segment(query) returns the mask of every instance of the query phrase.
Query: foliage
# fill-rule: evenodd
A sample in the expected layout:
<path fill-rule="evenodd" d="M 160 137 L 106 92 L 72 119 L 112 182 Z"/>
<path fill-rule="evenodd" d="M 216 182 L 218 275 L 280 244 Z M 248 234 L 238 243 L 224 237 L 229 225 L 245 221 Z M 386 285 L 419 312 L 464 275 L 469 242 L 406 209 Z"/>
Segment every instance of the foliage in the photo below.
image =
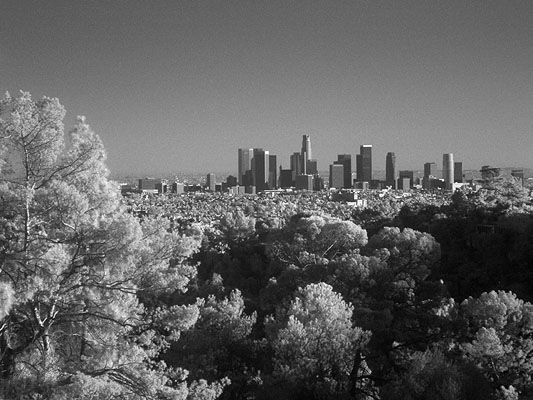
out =
<path fill-rule="evenodd" d="M 279 312 L 275 319 L 268 320 L 274 335 L 272 343 L 274 350 L 274 374 L 295 384 L 313 388 L 316 393 L 327 393 L 331 396 L 345 392 L 368 389 L 360 378 L 366 366 L 361 355 L 371 333 L 353 325 L 351 319 L 353 307 L 345 303 L 341 296 L 333 291 L 331 286 L 323 283 L 309 285 L 298 290 L 288 309 L 283 312 Z"/>
<path fill-rule="evenodd" d="M 284 264 L 293 264 L 300 267 L 312 264 L 326 264 L 338 256 L 366 245 L 368 239 L 366 231 L 359 226 L 350 221 L 344 221 L 325 215 L 321 216 L 315 215 L 308 216 L 296 215 L 285 228 L 273 232 L 269 235 L 267 251 L 272 258 Z"/>
<path fill-rule="evenodd" d="M 497 291 L 483 293 L 479 298 L 467 298 L 461 305 L 461 314 L 467 323 L 467 341 L 460 345 L 461 350 L 467 358 L 471 360 L 482 368 L 486 375 L 499 387 L 512 385 L 519 390 L 523 391 L 530 386 L 533 372 L 533 340 L 531 336 L 533 332 L 533 305 L 519 299 L 511 292 Z"/>
<path fill-rule="evenodd" d="M 187 247 L 188 237 L 178 235 L 146 221 L 143 225 L 123 207 L 115 184 L 108 180 L 103 144 L 80 116 L 71 132 L 69 147 L 65 148 L 62 119 L 65 111 L 56 99 L 45 98 L 34 102 L 27 92 L 17 98 L 6 96 L 0 103 L 0 141 L 3 164 L 0 173 L 0 277 L 2 300 L 0 327 L 0 369 L 2 385 L 9 396 L 23 396 L 34 391 L 51 398 L 68 392 L 73 397 L 86 397 L 92 390 L 94 396 L 145 398 L 186 394 L 187 386 L 182 382 L 171 378 L 172 372 L 151 358 L 165 347 L 164 342 L 195 324 L 196 316 L 193 307 L 154 309 L 140 303 L 138 294 L 150 291 L 155 281 L 154 294 L 166 290 L 161 282 L 173 285 L 175 290 L 183 290 L 194 273 L 183 261 L 197 246 Z"/>
<path fill-rule="evenodd" d="M 417 351 L 403 355 L 405 364 L 401 376 L 395 376 L 383 389 L 381 393 L 383 400 L 400 398 L 408 400 L 422 399 L 479 400 L 490 398 L 491 394 L 491 389 L 488 383 L 475 368 L 445 355 L 445 352 L 438 348 L 433 348 L 423 351 Z"/>

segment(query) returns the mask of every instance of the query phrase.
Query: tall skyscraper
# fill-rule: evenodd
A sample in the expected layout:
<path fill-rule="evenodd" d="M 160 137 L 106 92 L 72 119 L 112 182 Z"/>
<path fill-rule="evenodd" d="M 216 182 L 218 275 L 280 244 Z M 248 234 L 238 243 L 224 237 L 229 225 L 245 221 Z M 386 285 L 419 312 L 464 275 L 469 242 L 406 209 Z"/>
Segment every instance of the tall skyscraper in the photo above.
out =
<path fill-rule="evenodd" d="M 452 190 L 454 179 L 454 166 L 453 153 L 447 153 L 443 154 L 443 177 L 445 185 L 445 189 L 448 190 Z"/>
<path fill-rule="evenodd" d="M 372 145 L 360 145 L 360 154 L 356 156 L 357 170 L 357 180 L 363 182 L 372 182 Z"/>
<path fill-rule="evenodd" d="M 301 153 L 301 166 L 302 174 L 306 174 L 307 172 L 307 163 L 312 157 L 311 145 L 310 136 L 308 135 L 303 135 Z"/>
<path fill-rule="evenodd" d="M 391 189 L 397 189 L 396 180 L 396 157 L 394 152 L 388 152 L 386 156 L 386 186 L 389 186 L 393 188 Z"/>
<path fill-rule="evenodd" d="M 283 189 L 289 188 L 295 186 L 295 180 L 293 177 L 293 171 L 290 169 L 282 169 L 280 166 L 279 177 L 279 187 Z"/>
<path fill-rule="evenodd" d="M 296 177 L 302 174 L 302 158 L 301 153 L 294 152 L 290 157 L 290 168 L 293 172 L 293 181 L 295 181 Z"/>
<path fill-rule="evenodd" d="M 353 186 L 352 181 L 352 176 L 351 178 L 352 170 L 351 155 L 349 154 L 339 154 L 337 160 L 334 164 L 343 165 L 344 169 L 343 170 L 343 188 L 350 188 Z"/>
<path fill-rule="evenodd" d="M 335 163 L 330 165 L 329 169 L 329 187 L 332 188 L 336 188 L 338 189 L 343 188 L 344 184 L 344 166 L 341 164 Z"/>
<path fill-rule="evenodd" d="M 252 166 L 253 182 L 257 192 L 263 191 L 269 188 L 269 182 L 270 170 L 269 166 L 270 156 L 269 151 L 266 151 L 260 148 L 254 148 L 253 151 L 254 156 L 252 162 Z"/>
<path fill-rule="evenodd" d="M 463 181 L 463 177 L 462 162 L 454 162 L 454 182 L 458 183 L 462 183 Z"/>
<path fill-rule="evenodd" d="M 269 166 L 268 185 L 268 189 L 276 189 L 278 185 L 278 177 L 277 172 L 278 174 L 277 163 L 277 156 L 275 155 L 269 155 Z"/>
<path fill-rule="evenodd" d="M 246 185 L 245 176 L 247 171 L 251 170 L 251 166 L 253 155 L 253 149 L 241 148 L 243 149 L 238 149 L 238 181 L 239 185 Z"/>

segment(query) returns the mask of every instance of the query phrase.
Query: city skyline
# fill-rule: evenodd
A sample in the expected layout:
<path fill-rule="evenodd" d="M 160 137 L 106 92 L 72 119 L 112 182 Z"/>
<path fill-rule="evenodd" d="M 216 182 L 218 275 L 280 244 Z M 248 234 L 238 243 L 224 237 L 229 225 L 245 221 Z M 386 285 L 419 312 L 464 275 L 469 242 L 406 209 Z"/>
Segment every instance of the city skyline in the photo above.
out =
<path fill-rule="evenodd" d="M 351 154 L 338 154 L 336 159 L 329 164 L 327 187 L 338 189 L 380 189 L 387 188 L 408 190 L 418 184 L 425 189 L 437 189 L 454 190 L 456 182 L 461 184 L 466 181 L 463 171 L 462 161 L 454 161 L 454 153 L 442 153 L 442 169 L 438 171 L 436 162 L 425 162 L 423 166 L 423 177 L 420 169 L 396 170 L 396 156 L 394 152 L 388 152 L 385 159 L 385 177 L 374 175 L 371 144 L 362 144 L 353 169 Z M 239 148 L 237 154 L 238 173 L 236 178 L 230 174 L 227 180 L 235 182 L 234 186 L 238 186 L 248 193 L 262 192 L 266 190 L 294 188 L 298 190 L 321 190 L 324 186 L 324 178 L 318 169 L 316 160 L 311 158 L 312 154 L 311 135 L 303 135 L 301 151 L 293 153 L 290 157 L 290 169 L 284 168 L 280 163 L 278 171 L 277 156 L 261 148 Z M 207 181 L 212 181 L 209 173 Z M 483 166 L 485 171 L 490 166 Z"/>
<path fill-rule="evenodd" d="M 292 1 L 251 2 L 232 0 L 217 3 L 200 0 L 193 2 L 92 1 L 88 2 L 55 1 L 42 6 L 30 0 L 7 0 L 0 16 L 0 89 L 17 97 L 19 90 L 29 91 L 35 98 L 56 96 L 67 109 L 66 132 L 74 124 L 76 115 L 86 115 L 88 123 L 102 139 L 108 154 L 108 166 L 113 174 L 171 174 L 179 172 L 236 171 L 234 149 L 245 146 L 269 149 L 285 169 L 302 135 L 313 137 L 313 156 L 322 172 L 341 154 L 351 154 L 354 160 L 361 142 L 373 144 L 374 169 L 383 170 L 386 153 L 395 152 L 398 170 L 421 169 L 424 162 L 440 162 L 443 153 L 453 153 L 466 171 L 488 166 L 533 168 L 530 150 L 533 146 L 533 58 L 532 2 L 523 1 L 497 2 L 468 1 L 429 2 L 418 0 L 373 2 L 357 1 Z"/>

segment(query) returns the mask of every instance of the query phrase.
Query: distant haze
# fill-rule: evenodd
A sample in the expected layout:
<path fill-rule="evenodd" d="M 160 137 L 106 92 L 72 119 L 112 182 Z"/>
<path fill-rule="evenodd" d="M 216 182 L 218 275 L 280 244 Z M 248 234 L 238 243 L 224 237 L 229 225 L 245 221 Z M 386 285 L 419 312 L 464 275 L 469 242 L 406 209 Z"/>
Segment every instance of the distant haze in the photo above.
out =
<path fill-rule="evenodd" d="M 67 109 L 66 127 L 74 123 L 75 116 L 82 113 L 103 140 L 108 152 L 108 164 L 114 174 L 145 174 L 202 171 L 237 171 L 237 148 L 242 147 L 261 147 L 278 156 L 278 163 L 288 169 L 290 153 L 300 151 L 302 134 L 309 134 L 319 170 L 326 170 L 339 153 L 358 154 L 360 144 L 373 144 L 373 169 L 384 170 L 386 152 L 396 152 L 397 169 L 422 169 L 424 162 L 432 161 L 442 166 L 442 153 L 454 153 L 454 160 L 463 162 L 464 169 L 479 169 L 481 165 L 532 167 L 533 131 L 533 1 L 429 1 L 425 0 L 351 1 L 233 1 L 178 0 L 166 1 L 101 0 L 89 1 L 56 0 L 52 1 L 5 0 L 0 15 L 0 90 L 17 96 L 20 89 L 31 92 L 34 97 L 58 97 Z"/>

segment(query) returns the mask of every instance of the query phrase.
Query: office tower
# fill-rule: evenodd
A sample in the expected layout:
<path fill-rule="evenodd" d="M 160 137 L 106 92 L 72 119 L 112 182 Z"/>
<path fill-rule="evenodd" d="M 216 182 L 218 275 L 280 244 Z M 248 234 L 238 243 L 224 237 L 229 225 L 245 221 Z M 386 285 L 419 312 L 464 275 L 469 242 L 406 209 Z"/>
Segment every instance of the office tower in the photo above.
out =
<path fill-rule="evenodd" d="M 283 169 L 280 167 L 280 174 L 279 184 L 280 188 L 285 189 L 295 186 L 295 180 L 293 177 L 293 171 L 290 169 Z"/>
<path fill-rule="evenodd" d="M 414 183 L 415 172 L 412 170 L 402 170 L 400 171 L 399 172 L 399 177 L 402 178 L 407 178 L 409 179 Z"/>
<path fill-rule="evenodd" d="M 174 182 L 172 185 L 172 193 L 179 194 L 183 194 L 184 192 L 184 184 L 179 182 Z"/>
<path fill-rule="evenodd" d="M 386 180 L 385 185 L 388 186 L 392 187 L 392 189 L 396 189 L 396 157 L 394 152 L 388 152 L 386 156 Z"/>
<path fill-rule="evenodd" d="M 269 181 L 270 170 L 269 165 L 270 156 L 269 151 L 266 151 L 260 148 L 253 148 L 252 170 L 253 180 L 253 184 L 256 188 L 256 192 L 260 192 L 268 189 Z"/>
<path fill-rule="evenodd" d="M 337 188 L 339 189 L 344 187 L 344 166 L 341 164 L 331 164 L 329 168 L 329 187 L 332 188 Z"/>
<path fill-rule="evenodd" d="M 461 183 L 463 182 L 463 177 L 462 162 L 454 162 L 454 182 Z"/>
<path fill-rule="evenodd" d="M 206 179 L 206 184 L 207 190 L 211 191 L 212 192 L 216 191 L 216 177 L 214 173 L 208 173 Z"/>
<path fill-rule="evenodd" d="M 414 185 L 414 171 L 410 170 L 401 170 L 403 171 L 399 171 L 399 177 L 398 182 L 399 180 L 398 188 L 402 190 L 407 190 Z"/>
<path fill-rule="evenodd" d="M 352 186 L 352 175 L 351 177 L 352 172 L 351 155 L 349 154 L 341 154 L 337 156 L 337 161 L 333 164 L 343 165 L 343 188 L 351 188 Z"/>
<path fill-rule="evenodd" d="M 247 170 L 243 176 L 242 181 L 242 185 L 240 186 L 253 186 L 254 184 L 253 172 L 251 168 L 250 170 Z"/>
<path fill-rule="evenodd" d="M 313 190 L 316 191 L 320 191 L 324 190 L 324 179 L 320 176 L 317 174 L 313 176 Z"/>
<path fill-rule="evenodd" d="M 437 175 L 437 164 L 434 162 L 426 162 L 424 165 L 424 177 L 434 177 L 434 179 Z"/>
<path fill-rule="evenodd" d="M 422 187 L 428 190 L 437 188 L 439 186 L 439 182 L 437 179 L 437 164 L 434 162 L 425 162 L 424 165 L 424 175 L 422 181 Z"/>
<path fill-rule="evenodd" d="M 303 174 L 302 169 L 302 157 L 301 153 L 298 153 L 294 152 L 290 157 L 290 168 L 293 172 L 293 181 L 299 175 Z"/>
<path fill-rule="evenodd" d="M 238 185 L 247 185 L 244 181 L 246 172 L 247 171 L 251 170 L 251 166 L 253 155 L 253 149 L 241 148 L 243 149 L 238 149 Z"/>
<path fill-rule="evenodd" d="M 318 172 L 317 164 L 317 160 L 313 159 L 311 159 L 307 161 L 306 168 L 307 174 L 312 175 L 317 174 Z"/>
<path fill-rule="evenodd" d="M 301 173 L 306 175 L 307 171 L 307 164 L 308 160 L 312 159 L 311 143 L 309 135 L 303 135 L 301 153 Z"/>
<path fill-rule="evenodd" d="M 401 177 L 401 175 L 398 179 L 398 189 L 401 190 L 405 191 L 409 191 L 411 187 L 411 179 L 406 177 Z"/>
<path fill-rule="evenodd" d="M 156 188 L 159 194 L 162 194 L 167 193 L 168 189 L 168 185 L 166 180 L 164 180 L 157 184 L 156 183 Z"/>
<path fill-rule="evenodd" d="M 278 179 L 277 172 L 278 174 L 277 163 L 277 156 L 275 155 L 269 155 L 269 166 L 268 185 L 268 189 L 276 189 L 278 185 Z"/>
<path fill-rule="evenodd" d="M 356 156 L 357 170 L 357 180 L 363 182 L 372 182 L 372 145 L 360 145 L 360 154 Z"/>
<path fill-rule="evenodd" d="M 312 191 L 313 189 L 313 182 L 314 180 L 312 175 L 304 174 L 303 174 L 296 177 L 296 189 L 301 190 Z"/>
<path fill-rule="evenodd" d="M 454 172 L 454 168 L 453 153 L 446 153 L 444 154 L 443 155 L 443 177 L 445 185 L 445 189 L 448 190 L 452 190 L 453 186 Z"/>

